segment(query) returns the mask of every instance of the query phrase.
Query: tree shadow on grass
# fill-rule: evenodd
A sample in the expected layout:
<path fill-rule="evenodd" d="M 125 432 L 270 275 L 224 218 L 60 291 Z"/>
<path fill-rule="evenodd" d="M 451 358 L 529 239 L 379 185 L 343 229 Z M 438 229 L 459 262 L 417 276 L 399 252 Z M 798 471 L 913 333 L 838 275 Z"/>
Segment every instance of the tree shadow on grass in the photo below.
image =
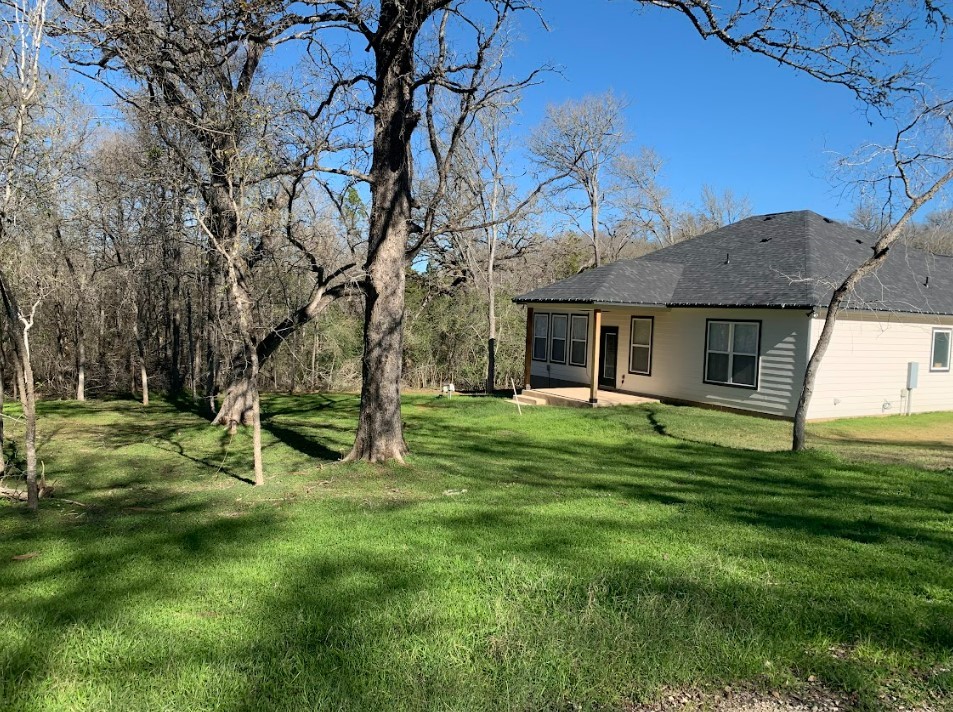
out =
<path fill-rule="evenodd" d="M 0 701 L 11 709 L 38 706 L 43 696 L 72 694 L 122 707 L 253 709 L 431 708 L 536 709 L 609 706 L 623 694 L 650 695 L 661 686 L 759 679 L 769 661 L 784 675 L 819 674 L 825 682 L 863 692 L 865 703 L 877 704 L 873 681 L 890 674 L 889 666 L 947 658 L 953 641 L 949 478 L 936 473 L 846 463 L 830 455 L 756 452 L 658 437 L 645 412 L 562 415 L 493 423 L 483 418 L 506 404 L 485 403 L 409 414 L 412 465 L 470 491 L 454 498 L 423 491 L 382 507 L 372 501 L 315 499 L 289 510 L 267 500 L 243 504 L 233 490 L 190 492 L 118 446 L 103 454 L 112 463 L 89 488 L 112 492 L 93 512 L 32 518 L 0 510 L 0 563 L 31 549 L 42 552 L 35 560 L 0 565 L 0 615 L 7 624 L 0 645 Z M 145 436 L 178 439 L 176 427 L 137 421 L 104 436 L 113 444 L 142 443 Z M 352 421 L 356 399 L 320 409 L 322 419 L 343 429 Z M 315 427 L 306 398 L 288 428 Z M 511 431 L 504 441 L 491 428 Z M 852 654 L 865 645 L 873 654 Z"/>
<path fill-rule="evenodd" d="M 308 457 L 327 462 L 341 460 L 342 453 L 331 449 L 317 440 L 307 436 L 293 427 L 289 427 L 283 423 L 280 424 L 270 417 L 262 420 L 262 428 L 274 436 L 277 440 L 300 453 Z"/>

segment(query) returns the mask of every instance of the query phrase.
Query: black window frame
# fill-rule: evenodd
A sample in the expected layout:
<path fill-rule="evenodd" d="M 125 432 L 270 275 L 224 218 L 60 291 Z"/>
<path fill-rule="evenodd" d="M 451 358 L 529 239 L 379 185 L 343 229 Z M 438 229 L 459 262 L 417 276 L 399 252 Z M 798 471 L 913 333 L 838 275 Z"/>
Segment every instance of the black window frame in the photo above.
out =
<path fill-rule="evenodd" d="M 652 368 L 654 353 L 654 316 L 648 316 L 632 315 L 630 318 L 630 331 L 628 369 L 629 374 L 634 375 L 638 375 L 650 377 L 652 374 Z M 650 324 L 650 337 L 648 346 L 649 352 L 648 367 L 648 371 L 638 371 L 633 369 L 633 349 L 637 346 L 644 347 L 644 344 L 635 344 L 633 340 L 635 333 L 634 325 L 637 320 L 648 321 Z"/>
<path fill-rule="evenodd" d="M 533 315 L 534 319 L 533 328 L 532 360 L 545 363 L 548 359 L 549 355 L 550 312 L 538 312 Z M 546 335 L 542 337 L 538 335 L 536 320 L 542 317 L 546 319 Z M 540 338 L 544 339 L 545 347 L 545 355 L 541 358 L 537 358 L 536 353 L 536 341 Z"/>
<path fill-rule="evenodd" d="M 565 365 L 568 360 L 568 353 L 570 332 L 569 331 L 570 325 L 569 314 L 557 312 L 549 314 L 548 339 L 548 362 L 551 363 Z M 556 317 L 561 317 L 565 319 L 566 327 L 565 336 L 563 339 L 563 360 L 559 361 L 553 359 L 553 351 L 552 344 L 554 340 L 554 332 L 553 323 Z"/>
<path fill-rule="evenodd" d="M 571 366 L 586 368 L 588 366 L 589 344 L 589 335 L 590 327 L 588 314 L 569 314 L 569 326 L 567 347 L 567 354 L 568 364 Z M 573 339 L 573 332 L 572 327 L 574 319 L 582 319 L 585 323 L 583 343 L 584 344 L 583 353 L 583 359 L 582 363 L 577 363 L 572 361 L 572 345 L 574 341 L 580 341 L 577 339 Z"/>
<path fill-rule="evenodd" d="M 762 332 L 763 325 L 761 320 L 730 319 L 718 318 L 707 318 L 706 323 L 703 344 L 704 353 L 703 364 L 703 383 L 713 385 L 732 388 L 740 388 L 751 391 L 758 391 L 760 382 L 760 367 Z M 709 380 L 708 373 L 710 326 L 713 323 L 742 324 L 757 324 L 758 328 L 755 361 L 754 385 Z M 729 366 L 728 373 L 730 378 L 732 372 L 733 346 L 733 328 L 729 336 Z"/>
<path fill-rule="evenodd" d="M 951 371 L 951 365 L 953 365 L 953 327 L 934 327 L 931 333 L 930 372 L 941 373 L 946 373 Z M 946 368 L 934 368 L 936 352 L 936 337 L 938 333 L 946 333 L 949 338 L 948 342 L 947 363 Z"/>

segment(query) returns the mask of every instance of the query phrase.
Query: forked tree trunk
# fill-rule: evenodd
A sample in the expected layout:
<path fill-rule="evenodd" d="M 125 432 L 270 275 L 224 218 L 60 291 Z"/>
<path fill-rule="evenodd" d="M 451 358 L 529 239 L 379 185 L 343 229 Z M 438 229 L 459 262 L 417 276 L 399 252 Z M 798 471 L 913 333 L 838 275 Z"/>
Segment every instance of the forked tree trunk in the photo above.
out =
<path fill-rule="evenodd" d="M 240 424 L 252 425 L 253 411 L 252 360 L 245 354 L 247 350 L 243 349 L 232 356 L 229 384 L 224 393 L 222 403 L 213 421 L 214 424 L 224 425 L 230 428 Z M 276 324 L 271 329 L 257 344 L 255 349 L 258 370 L 271 358 L 284 342 L 288 340 L 304 326 L 312 322 L 339 296 L 344 293 L 336 287 L 332 292 L 320 290 L 313 295 L 309 303 L 300 307 Z"/>
<path fill-rule="evenodd" d="M 385 0 L 381 4 L 380 28 L 384 28 L 374 48 L 376 60 L 376 83 L 374 109 L 374 140 L 371 173 L 371 202 L 368 257 L 366 263 L 364 349 L 362 364 L 363 379 L 359 420 L 353 448 L 345 459 L 378 462 L 393 460 L 402 461 L 407 451 L 401 419 L 400 394 L 405 277 L 405 250 L 408 242 L 412 192 L 411 137 L 418 121 L 413 105 L 414 47 L 417 32 L 433 7 L 433 2 Z"/>

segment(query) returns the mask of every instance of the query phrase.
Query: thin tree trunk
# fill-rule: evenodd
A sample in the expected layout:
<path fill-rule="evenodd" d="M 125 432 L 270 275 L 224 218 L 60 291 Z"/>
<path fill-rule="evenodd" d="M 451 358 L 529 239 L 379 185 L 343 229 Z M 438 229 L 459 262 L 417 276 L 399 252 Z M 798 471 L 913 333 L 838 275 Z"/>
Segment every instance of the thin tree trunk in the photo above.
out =
<path fill-rule="evenodd" d="M 77 309 L 77 345 L 76 349 L 77 367 L 77 371 L 76 400 L 82 402 L 86 401 L 86 395 L 85 391 L 86 385 L 86 354 L 81 317 Z"/>
<path fill-rule="evenodd" d="M 494 181 L 491 209 L 491 217 L 494 223 L 490 229 L 490 241 L 487 268 L 488 314 L 488 361 L 486 391 L 489 395 L 495 392 L 496 374 L 496 353 L 497 331 L 495 265 L 498 232 L 498 228 L 495 222 L 497 218 L 498 186 L 498 181 Z"/>
<path fill-rule="evenodd" d="M 5 437 L 5 421 L 4 414 L 5 388 L 6 355 L 0 343 L 0 478 L 4 474 L 6 466 L 4 449 Z M 2 330 L 0 330 L 0 335 L 2 335 Z"/>
<path fill-rule="evenodd" d="M 598 183 L 594 183 L 593 192 L 590 197 L 591 217 L 591 235 L 594 253 L 594 267 L 599 267 L 601 264 L 601 253 L 598 240 L 599 232 L 600 201 Z"/>
<path fill-rule="evenodd" d="M 139 314 L 138 303 L 134 302 L 133 323 L 133 332 L 138 354 L 140 379 L 142 394 L 141 402 L 144 406 L 148 406 L 150 402 L 149 389 L 149 379 L 147 367 L 145 344 L 139 328 Z"/>
<path fill-rule="evenodd" d="M 26 478 L 29 510 L 38 510 L 39 494 L 37 480 L 35 389 L 29 340 L 29 333 L 33 323 L 33 313 L 28 320 L 22 313 L 1 269 L 0 270 L 0 297 L 10 328 L 18 377 L 20 381 L 19 393 L 25 425 L 25 433 L 24 440 L 27 463 Z"/>
<path fill-rule="evenodd" d="M 187 342 L 188 344 L 189 364 L 188 379 L 193 399 L 197 398 L 196 361 L 196 352 L 197 354 L 193 321 L 192 300 L 191 295 L 188 295 L 186 303 Z"/>
<path fill-rule="evenodd" d="M 261 423 L 260 392 L 257 385 L 259 370 L 258 360 L 253 347 L 251 351 L 253 378 L 253 443 L 254 477 L 256 486 L 260 486 L 264 484 Z"/>
<path fill-rule="evenodd" d="M 30 362 L 28 346 L 26 356 L 22 365 L 23 375 L 23 381 L 20 388 L 21 402 L 25 424 L 25 432 L 24 441 L 26 454 L 27 468 L 26 478 L 28 499 L 28 508 L 34 511 L 38 509 L 39 492 L 37 478 L 36 427 L 36 405 L 32 366 Z"/>
<path fill-rule="evenodd" d="M 317 359 L 319 347 L 319 330 L 315 324 L 314 335 L 312 343 L 311 357 L 310 384 L 309 391 L 313 393 L 316 389 L 317 377 Z"/>

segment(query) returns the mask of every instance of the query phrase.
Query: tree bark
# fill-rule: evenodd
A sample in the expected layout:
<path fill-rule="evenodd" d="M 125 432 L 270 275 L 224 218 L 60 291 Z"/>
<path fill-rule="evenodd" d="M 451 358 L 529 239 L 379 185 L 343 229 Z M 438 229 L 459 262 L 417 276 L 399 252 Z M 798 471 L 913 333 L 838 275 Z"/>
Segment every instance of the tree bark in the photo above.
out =
<path fill-rule="evenodd" d="M 382 0 L 378 37 L 375 45 L 376 71 L 373 154 L 371 172 L 371 202 L 368 253 L 366 265 L 364 345 L 360 415 L 354 445 L 345 460 L 366 460 L 371 462 L 402 461 L 408 450 L 404 439 L 400 405 L 405 276 L 405 251 L 408 244 L 412 197 L 412 167 L 411 138 L 419 119 L 413 103 L 414 47 L 417 31 L 436 5 L 433 1 Z"/>

